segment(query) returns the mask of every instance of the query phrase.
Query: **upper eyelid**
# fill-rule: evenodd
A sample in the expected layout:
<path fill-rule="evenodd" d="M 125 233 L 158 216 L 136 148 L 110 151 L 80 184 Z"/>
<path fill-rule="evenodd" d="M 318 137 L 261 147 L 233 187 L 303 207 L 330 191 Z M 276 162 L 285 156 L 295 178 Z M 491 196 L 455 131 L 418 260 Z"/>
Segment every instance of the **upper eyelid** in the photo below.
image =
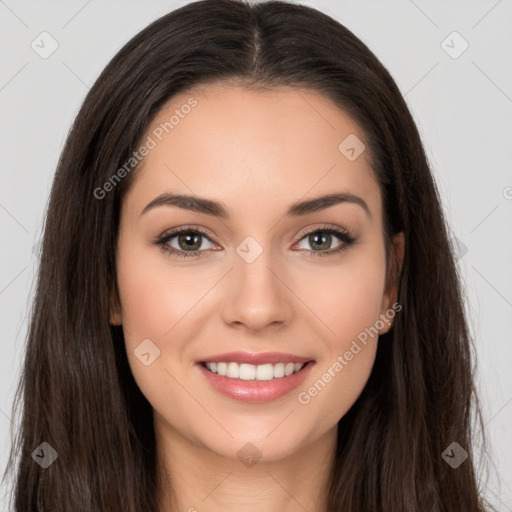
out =
<path fill-rule="evenodd" d="M 208 238 L 212 243 L 215 243 L 211 238 L 210 234 L 205 230 L 201 228 L 195 227 L 188 227 L 183 227 L 172 229 L 164 231 L 161 235 L 157 237 L 157 240 L 170 239 L 184 233 L 193 232 L 199 234 L 204 237 Z"/>
<path fill-rule="evenodd" d="M 339 234 L 351 234 L 351 230 L 340 226 L 337 226 L 326 223 L 324 226 L 315 227 L 311 228 L 305 228 L 298 237 L 299 240 L 305 236 L 309 235 L 318 231 L 333 231 Z"/>

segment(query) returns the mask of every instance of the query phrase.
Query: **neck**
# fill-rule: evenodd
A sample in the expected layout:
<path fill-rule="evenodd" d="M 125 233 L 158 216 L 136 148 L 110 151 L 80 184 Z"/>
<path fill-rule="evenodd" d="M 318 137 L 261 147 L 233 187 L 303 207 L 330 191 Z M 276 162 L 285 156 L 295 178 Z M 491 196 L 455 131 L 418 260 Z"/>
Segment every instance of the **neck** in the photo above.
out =
<path fill-rule="evenodd" d="M 256 462 L 243 462 L 237 458 L 227 458 L 214 453 L 205 446 L 188 439 L 167 424 L 155 419 L 159 475 L 159 512 L 216 512 L 220 510 L 231 512 L 243 510 L 247 512 L 298 512 L 325 512 L 328 480 L 333 463 L 336 446 L 336 428 L 332 429 L 311 443 L 303 446 L 291 455 L 277 460 L 267 461 L 263 458 Z M 249 454 L 252 448 L 247 447 Z"/>

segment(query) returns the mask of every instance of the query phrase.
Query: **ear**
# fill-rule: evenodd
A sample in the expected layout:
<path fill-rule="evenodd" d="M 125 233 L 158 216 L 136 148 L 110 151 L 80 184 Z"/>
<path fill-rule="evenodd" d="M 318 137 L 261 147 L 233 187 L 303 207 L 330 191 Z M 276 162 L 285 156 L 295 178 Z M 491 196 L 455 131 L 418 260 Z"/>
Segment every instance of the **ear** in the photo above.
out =
<path fill-rule="evenodd" d="M 117 286 L 114 284 L 110 291 L 109 296 L 109 323 L 112 325 L 117 326 L 122 324 L 122 316 L 121 307 L 118 295 Z"/>
<path fill-rule="evenodd" d="M 384 324 L 383 328 L 379 330 L 379 334 L 383 334 L 389 331 L 392 325 L 396 310 L 400 310 L 402 306 L 392 306 L 397 303 L 398 291 L 398 281 L 403 263 L 405 246 L 405 239 L 403 231 L 393 235 L 392 243 L 390 247 L 390 253 L 388 259 L 388 269 L 384 293 L 381 306 L 380 318 Z M 392 315 L 389 311 L 393 311 Z"/>

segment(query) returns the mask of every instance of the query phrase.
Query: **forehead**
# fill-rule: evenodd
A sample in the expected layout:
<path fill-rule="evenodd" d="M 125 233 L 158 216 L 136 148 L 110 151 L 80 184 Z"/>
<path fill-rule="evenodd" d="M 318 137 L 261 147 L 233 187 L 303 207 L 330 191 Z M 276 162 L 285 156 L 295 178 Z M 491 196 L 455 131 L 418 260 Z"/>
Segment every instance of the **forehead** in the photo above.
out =
<path fill-rule="evenodd" d="M 250 90 L 240 86 L 216 85 L 191 90 L 172 97 L 160 110 L 150 124 L 145 137 L 152 140 L 152 148 L 143 160 L 127 198 L 141 207 L 162 192 L 195 194 L 218 199 L 227 204 L 237 204 L 247 212 L 260 209 L 262 198 L 276 205 L 289 204 L 301 198 L 335 192 L 347 192 L 364 196 L 372 209 L 380 210 L 380 192 L 369 164 L 370 159 L 367 151 L 363 151 L 355 160 L 347 158 L 345 141 L 356 142 L 358 152 L 364 143 L 364 134 L 353 120 L 326 97 L 317 92 L 289 87 L 266 90 Z"/>

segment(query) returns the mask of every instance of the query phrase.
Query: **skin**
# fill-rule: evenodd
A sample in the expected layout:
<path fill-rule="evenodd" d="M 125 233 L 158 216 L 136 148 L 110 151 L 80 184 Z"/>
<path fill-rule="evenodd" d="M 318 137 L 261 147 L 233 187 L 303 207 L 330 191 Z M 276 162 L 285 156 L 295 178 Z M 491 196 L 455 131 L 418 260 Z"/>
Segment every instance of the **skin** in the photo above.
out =
<path fill-rule="evenodd" d="M 111 322 L 123 324 L 129 361 L 136 383 L 153 407 L 161 476 L 161 512 L 187 511 L 324 511 L 323 491 L 336 443 L 336 428 L 339 421 L 359 396 L 369 377 L 376 355 L 377 335 L 306 405 L 298 402 L 298 393 L 308 389 L 349 349 L 354 339 L 389 310 L 396 299 L 396 281 L 393 277 L 403 258 L 403 234 L 396 235 L 391 246 L 394 256 L 386 269 L 381 193 L 369 165 L 367 152 L 350 162 L 337 147 L 351 133 L 364 142 L 364 135 L 352 119 L 319 93 L 289 88 L 250 92 L 239 85 L 223 84 L 181 93 L 164 105 L 151 125 L 148 134 L 192 97 L 199 103 L 148 154 L 122 203 L 117 255 L 119 302 L 111 311 Z M 212 388 L 194 363 L 211 355 L 239 350 L 257 353 L 272 351 L 285 352 L 315 359 L 315 364 L 305 383 L 287 395 L 268 403 L 244 403 L 223 396 Z M 167 230 L 178 227 L 201 227 L 209 233 L 202 243 L 199 257 L 181 258 L 164 253 L 153 241 Z M 222 202 L 231 216 L 229 220 L 172 206 L 160 206 L 140 215 L 145 206 L 163 192 L 191 194 Z M 305 235 L 326 223 L 349 230 L 357 241 L 341 252 L 322 257 L 307 257 L 316 250 Z M 357 204 L 345 202 L 301 217 L 284 216 L 291 203 L 335 192 L 348 192 L 363 198 L 371 215 Z M 160 356 L 146 367 L 133 353 L 142 340 L 149 338 L 160 349 Z M 254 238 L 264 250 L 254 262 L 248 264 L 235 250 L 248 235 Z M 237 452 L 250 441 L 263 455 L 255 465 L 248 467 L 237 458 Z M 176 499 L 173 506 L 166 485 L 167 480 L 173 481 Z M 338 248 L 340 241 L 335 234 L 324 252 Z M 167 245 L 184 250 L 176 235 Z"/>

